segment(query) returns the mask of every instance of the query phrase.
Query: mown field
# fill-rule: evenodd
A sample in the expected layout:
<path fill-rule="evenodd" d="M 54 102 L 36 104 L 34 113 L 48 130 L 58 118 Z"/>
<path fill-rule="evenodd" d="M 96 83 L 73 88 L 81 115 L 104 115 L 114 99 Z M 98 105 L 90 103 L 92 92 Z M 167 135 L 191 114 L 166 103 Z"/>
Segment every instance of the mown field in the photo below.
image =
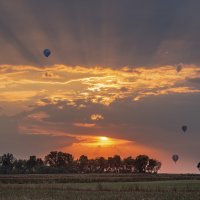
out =
<path fill-rule="evenodd" d="M 80 200 L 104 200 L 102 199 L 111 200 L 200 200 L 200 175 L 171 175 L 167 174 L 151 175 L 121 174 L 84 174 L 80 175 L 0 175 L 0 200 L 69 200 L 73 199 Z"/>

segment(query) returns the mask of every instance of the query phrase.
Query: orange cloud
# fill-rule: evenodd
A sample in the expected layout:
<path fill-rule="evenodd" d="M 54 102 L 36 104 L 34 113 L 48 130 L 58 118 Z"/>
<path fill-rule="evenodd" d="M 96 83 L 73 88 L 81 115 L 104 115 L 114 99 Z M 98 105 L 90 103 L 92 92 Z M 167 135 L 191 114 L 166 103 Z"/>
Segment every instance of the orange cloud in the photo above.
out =
<path fill-rule="evenodd" d="M 113 69 L 106 67 L 90 67 L 76 66 L 54 65 L 50 67 L 19 66 L 1 65 L 0 84 L 0 93 L 1 101 L 11 102 L 14 103 L 22 101 L 24 105 L 28 105 L 37 104 L 41 105 L 44 103 L 40 99 L 48 99 L 48 102 L 56 104 L 59 101 L 65 100 L 72 105 L 76 106 L 76 101 L 79 100 L 101 104 L 109 106 L 113 102 L 118 99 L 122 99 L 130 97 L 134 100 L 139 100 L 146 97 L 151 96 L 166 95 L 172 93 L 199 93 L 199 86 L 193 87 L 187 82 L 188 78 L 193 79 L 200 78 L 200 74 L 198 68 L 193 65 L 183 65 L 183 68 L 178 74 L 175 66 L 166 66 L 146 68 L 141 67 L 135 68 L 125 67 L 118 69 Z M 101 117 L 94 116 L 90 119 L 94 120 L 95 118 L 99 120 Z M 80 108 L 85 106 L 83 103 Z"/>
<path fill-rule="evenodd" d="M 33 91 L 7 91 L 9 92 L 3 91 L 5 92 L 0 93 L 0 97 L 1 101 L 11 102 L 22 101 L 27 101 L 33 97 L 40 93 L 41 92 Z"/>
<path fill-rule="evenodd" d="M 36 113 L 28 115 L 28 118 L 34 120 L 39 121 L 43 121 L 45 119 L 49 118 L 49 115 L 44 112 L 39 112 L 37 113 Z"/>
<path fill-rule="evenodd" d="M 91 120 L 96 121 L 97 121 L 105 118 L 101 115 L 99 114 L 92 114 L 91 116 Z"/>
<path fill-rule="evenodd" d="M 91 128 L 95 126 L 97 124 L 89 123 L 74 123 L 74 126 L 80 127 Z"/>

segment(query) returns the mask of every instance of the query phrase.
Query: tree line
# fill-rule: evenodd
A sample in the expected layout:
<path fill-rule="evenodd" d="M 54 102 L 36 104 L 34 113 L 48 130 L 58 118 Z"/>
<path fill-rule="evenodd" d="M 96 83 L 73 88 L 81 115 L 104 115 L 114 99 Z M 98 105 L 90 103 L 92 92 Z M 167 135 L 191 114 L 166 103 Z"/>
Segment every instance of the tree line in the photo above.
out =
<path fill-rule="evenodd" d="M 52 151 L 42 159 L 35 156 L 30 156 L 29 159 L 17 159 L 10 153 L 3 154 L 0 158 L 0 174 L 16 174 L 37 173 L 41 173 L 45 174 L 54 173 L 157 173 L 161 167 L 161 162 L 155 159 L 150 158 L 146 155 L 138 155 L 135 159 L 130 156 L 123 159 L 118 155 L 114 155 L 113 157 L 103 158 L 105 157 L 98 157 L 94 159 L 90 159 L 85 155 L 81 155 L 78 159 L 74 159 L 73 155 L 68 153 L 57 151 Z"/>

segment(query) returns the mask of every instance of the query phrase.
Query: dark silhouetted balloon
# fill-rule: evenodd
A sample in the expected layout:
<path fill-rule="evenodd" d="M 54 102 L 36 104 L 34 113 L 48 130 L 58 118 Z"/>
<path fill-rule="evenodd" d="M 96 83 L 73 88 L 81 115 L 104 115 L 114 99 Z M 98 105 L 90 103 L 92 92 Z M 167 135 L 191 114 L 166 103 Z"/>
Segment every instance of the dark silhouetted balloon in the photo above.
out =
<path fill-rule="evenodd" d="M 178 162 L 179 156 L 175 154 L 175 155 L 172 156 L 172 159 L 176 164 L 177 160 Z"/>
<path fill-rule="evenodd" d="M 51 53 L 52 52 L 48 49 L 45 49 L 43 52 L 43 54 L 47 57 L 49 57 Z"/>
<path fill-rule="evenodd" d="M 182 131 L 185 132 L 187 131 L 188 127 L 185 125 L 182 126 Z"/>
<path fill-rule="evenodd" d="M 179 65 L 176 66 L 176 71 L 179 72 L 182 70 L 183 66 L 179 64 Z"/>

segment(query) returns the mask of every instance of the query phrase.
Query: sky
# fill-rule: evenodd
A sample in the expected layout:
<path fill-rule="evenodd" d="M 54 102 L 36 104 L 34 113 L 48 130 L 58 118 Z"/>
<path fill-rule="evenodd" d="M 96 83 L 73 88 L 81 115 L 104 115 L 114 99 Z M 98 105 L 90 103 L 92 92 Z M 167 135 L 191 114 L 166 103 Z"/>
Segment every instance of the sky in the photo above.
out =
<path fill-rule="evenodd" d="M 20 0 L 16 1 L 6 0 L 0 0 L 0 149 L 0 154 L 8 152 L 12 153 L 19 158 L 27 158 L 31 155 L 37 155 L 42 157 L 51 151 L 56 150 L 72 153 L 76 158 L 83 154 L 87 155 L 91 158 L 101 156 L 110 156 L 118 154 L 124 157 L 145 154 L 162 162 L 161 173 L 198 173 L 197 164 L 200 160 L 200 122 L 200 108 L 199 104 L 200 92 L 200 2 L 193 0 L 170 0 L 166 1 L 156 0 L 45 0 Z M 51 50 L 51 54 L 48 58 L 43 55 L 43 50 L 47 48 Z M 175 164 L 172 160 L 172 154 L 179 154 L 179 161 Z M 185 134 L 181 129 L 182 125 L 187 125 L 188 129 Z M 180 71 L 175 70 L 181 65 Z"/>

